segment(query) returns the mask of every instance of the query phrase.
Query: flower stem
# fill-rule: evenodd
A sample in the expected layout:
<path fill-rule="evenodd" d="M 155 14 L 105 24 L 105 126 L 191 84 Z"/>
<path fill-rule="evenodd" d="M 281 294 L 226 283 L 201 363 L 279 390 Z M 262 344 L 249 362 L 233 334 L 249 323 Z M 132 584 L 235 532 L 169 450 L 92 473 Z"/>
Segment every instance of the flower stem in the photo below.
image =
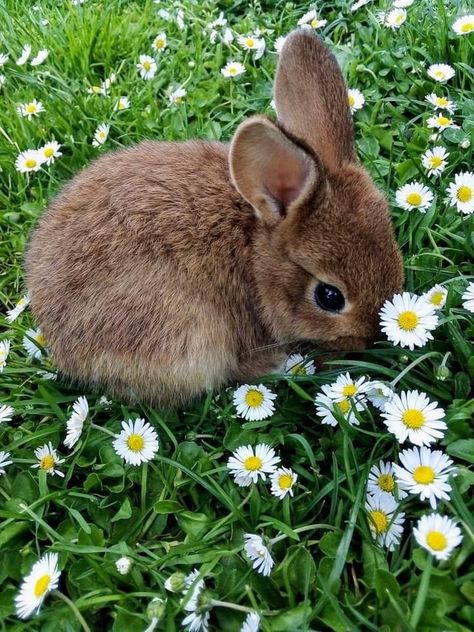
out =
<path fill-rule="evenodd" d="M 328 529 L 335 530 L 335 527 L 332 525 L 319 523 L 321 524 L 317 524 L 307 525 L 294 529 L 294 533 L 300 533 L 316 529 Z M 276 537 L 269 540 L 270 544 L 274 544 L 290 536 L 286 534 L 282 534 Z"/>
<path fill-rule="evenodd" d="M 210 603 L 212 607 L 224 607 L 229 608 L 243 612 L 248 613 L 253 613 L 254 611 L 252 608 L 229 602 L 212 599 Z"/>
<path fill-rule="evenodd" d="M 417 358 L 411 363 L 396 377 L 391 381 L 390 386 L 393 388 L 410 370 L 423 361 L 428 358 L 435 356 L 439 356 L 441 353 L 434 351 L 425 354 Z"/>
<path fill-rule="evenodd" d="M 68 597 L 58 590 L 54 590 L 53 594 L 58 597 L 66 603 L 69 607 L 80 624 L 84 632 L 92 632 L 85 620 L 76 606 L 73 601 L 71 601 Z"/>
<path fill-rule="evenodd" d="M 421 579 L 417 595 L 410 620 L 411 625 L 415 631 L 418 627 L 418 623 L 422 613 L 428 592 L 433 561 L 433 556 L 429 554 Z"/>
<path fill-rule="evenodd" d="M 103 427 L 93 423 L 92 424 L 91 422 L 90 427 L 98 430 L 115 438 L 116 437 L 115 433 L 114 433 L 106 428 Z"/>

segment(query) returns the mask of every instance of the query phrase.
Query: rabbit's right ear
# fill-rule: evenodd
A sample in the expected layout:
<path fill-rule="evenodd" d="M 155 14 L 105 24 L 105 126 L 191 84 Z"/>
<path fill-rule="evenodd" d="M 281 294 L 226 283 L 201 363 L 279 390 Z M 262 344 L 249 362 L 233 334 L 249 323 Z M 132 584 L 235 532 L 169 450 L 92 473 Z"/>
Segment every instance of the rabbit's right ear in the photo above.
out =
<path fill-rule="evenodd" d="M 323 185 L 323 168 L 315 156 L 298 144 L 273 122 L 263 116 L 254 116 L 243 122 L 238 128 L 231 142 L 229 160 L 230 171 L 233 184 L 241 194 L 256 210 L 259 217 L 268 225 L 273 225 L 297 209 L 308 208 L 307 202 L 312 201 Z"/>
<path fill-rule="evenodd" d="M 341 71 L 335 58 L 323 41 L 309 29 L 298 29 L 288 35 L 280 55 L 274 89 L 275 102 L 278 121 L 292 134 L 308 143 L 329 170 L 337 170 L 345 161 L 355 161 L 352 121 L 348 100 L 347 89 Z"/>

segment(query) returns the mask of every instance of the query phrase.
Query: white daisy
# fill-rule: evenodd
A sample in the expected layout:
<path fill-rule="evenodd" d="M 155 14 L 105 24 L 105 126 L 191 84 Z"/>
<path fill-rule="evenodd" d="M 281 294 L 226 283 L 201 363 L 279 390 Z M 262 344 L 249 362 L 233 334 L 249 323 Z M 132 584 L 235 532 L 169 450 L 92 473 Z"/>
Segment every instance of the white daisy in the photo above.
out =
<path fill-rule="evenodd" d="M 386 300 L 379 313 L 382 332 L 386 334 L 389 341 L 402 347 L 409 347 L 411 351 L 416 347 L 423 347 L 428 340 L 432 340 L 433 336 L 430 332 L 438 326 L 438 317 L 433 306 L 420 296 L 413 295 L 407 292 L 397 294 L 390 300 Z"/>
<path fill-rule="evenodd" d="M 35 329 L 28 329 L 25 333 L 22 343 L 24 347 L 28 354 L 29 358 L 34 359 L 41 359 L 44 351 L 45 351 L 46 341 L 40 329 L 33 330 Z"/>
<path fill-rule="evenodd" d="M 427 71 L 428 76 L 437 81 L 441 83 L 445 83 L 455 75 L 455 70 L 450 66 L 446 64 L 434 64 L 430 65 Z"/>
<path fill-rule="evenodd" d="M 293 496 L 294 492 L 293 488 L 297 480 L 298 476 L 291 468 L 280 467 L 272 473 L 270 474 L 271 488 L 271 493 L 275 496 L 281 499 L 288 495 Z"/>
<path fill-rule="evenodd" d="M 117 435 L 113 445 L 117 454 L 124 459 L 126 463 L 136 466 L 149 461 L 154 457 L 159 447 L 158 435 L 151 425 L 143 419 L 135 419 L 137 420 L 122 421 L 122 431 Z"/>
<path fill-rule="evenodd" d="M 393 496 L 388 493 L 381 492 L 376 494 L 367 496 L 366 501 L 365 508 L 368 514 L 369 527 L 373 537 L 379 546 L 385 547 L 390 551 L 394 550 L 399 543 L 402 533 L 405 513 L 396 513 L 398 504 Z"/>
<path fill-rule="evenodd" d="M 41 102 L 38 102 L 35 98 L 31 102 L 20 104 L 17 108 L 17 112 L 22 116 L 28 118 L 28 120 L 31 120 L 33 116 L 38 116 L 40 113 L 45 111 L 45 110 Z"/>
<path fill-rule="evenodd" d="M 139 55 L 139 62 L 136 66 L 139 72 L 141 77 L 146 80 L 150 80 L 154 78 L 157 70 L 157 64 L 154 58 L 147 55 Z"/>
<path fill-rule="evenodd" d="M 367 486 L 367 493 L 372 495 L 382 493 L 388 493 L 394 495 L 396 491 L 398 498 L 401 499 L 407 496 L 407 492 L 404 491 L 396 486 L 392 463 L 380 460 L 378 464 L 374 464 L 369 471 Z"/>
<path fill-rule="evenodd" d="M 31 60 L 31 66 L 37 66 L 41 64 L 45 61 L 49 54 L 49 50 L 45 49 L 41 49 L 43 50 L 38 51 L 37 55 Z"/>
<path fill-rule="evenodd" d="M 351 114 L 358 110 L 362 108 L 365 103 L 365 98 L 361 92 L 357 89 L 352 89 L 348 89 L 348 103 L 350 108 Z"/>
<path fill-rule="evenodd" d="M 15 161 L 15 166 L 16 170 L 22 173 L 30 172 L 34 172 L 38 171 L 41 167 L 42 163 L 42 155 L 37 150 L 29 149 L 19 153 Z"/>
<path fill-rule="evenodd" d="M 6 79 L 5 75 L 0 73 L 0 88 L 2 88 L 5 83 Z"/>
<path fill-rule="evenodd" d="M 359 377 L 355 382 L 348 372 L 344 374 L 340 374 L 337 378 L 336 381 L 330 385 L 330 389 L 326 393 L 329 397 L 335 401 L 341 401 L 354 398 L 362 404 L 365 399 L 365 394 L 367 387 L 370 382 L 363 376 Z"/>
<path fill-rule="evenodd" d="M 394 0 L 393 3 L 393 7 L 398 8 L 406 8 L 410 6 L 414 3 L 415 0 Z"/>
<path fill-rule="evenodd" d="M 78 442 L 83 430 L 83 426 L 89 412 L 89 408 L 87 400 L 84 396 L 80 396 L 73 404 L 73 412 L 67 422 L 67 434 L 63 444 L 70 449 Z"/>
<path fill-rule="evenodd" d="M 8 422 L 10 422 L 15 411 L 14 408 L 8 405 L 0 405 L 0 424 Z"/>
<path fill-rule="evenodd" d="M 178 105 L 182 104 L 186 95 L 187 94 L 185 89 L 183 88 L 178 88 L 171 92 L 169 96 L 169 100 L 170 104 L 177 105 Z"/>
<path fill-rule="evenodd" d="M 387 13 L 385 17 L 384 25 L 394 30 L 399 28 L 403 25 L 407 18 L 407 12 L 402 8 L 394 8 Z"/>
<path fill-rule="evenodd" d="M 355 11 L 371 2 L 373 0 L 358 0 L 352 5 L 351 6 L 351 11 Z"/>
<path fill-rule="evenodd" d="M 458 211 L 464 214 L 469 215 L 474 212 L 474 172 L 462 172 L 455 175 L 455 181 L 449 185 L 448 190 L 449 201 L 451 206 L 456 206 Z"/>
<path fill-rule="evenodd" d="M 438 129 L 440 133 L 448 128 L 458 128 L 459 126 L 455 124 L 453 119 L 448 117 L 443 114 L 439 114 L 431 117 L 427 119 L 427 127 L 432 128 Z"/>
<path fill-rule="evenodd" d="M 106 94 L 104 93 L 102 85 L 93 85 L 89 87 L 88 87 L 86 91 L 88 94 L 97 95 L 102 95 Z"/>
<path fill-rule="evenodd" d="M 265 576 L 269 575 L 274 565 L 274 561 L 267 547 L 260 536 L 255 534 L 247 533 L 243 535 L 245 539 L 244 548 L 246 554 L 253 563 L 252 568 L 258 572 Z"/>
<path fill-rule="evenodd" d="M 115 565 L 118 572 L 122 575 L 127 575 L 130 571 L 133 563 L 132 559 L 126 556 L 123 556 L 116 560 Z"/>
<path fill-rule="evenodd" d="M 8 54 L 0 53 L 0 67 L 4 66 L 7 62 L 9 58 L 9 56 Z"/>
<path fill-rule="evenodd" d="M 419 494 L 421 501 L 428 499 L 432 509 L 436 509 L 438 499 L 450 500 L 449 492 L 452 488 L 448 481 L 449 476 L 454 472 L 455 468 L 452 460 L 440 450 L 431 451 L 431 448 L 424 447 L 403 450 L 399 456 L 403 467 L 394 463 L 393 467 L 399 487 L 411 494 Z"/>
<path fill-rule="evenodd" d="M 438 146 L 428 149 L 422 156 L 422 164 L 428 171 L 428 176 L 437 176 L 442 173 L 447 165 L 447 159 L 449 154 L 444 147 Z"/>
<path fill-rule="evenodd" d="M 428 291 L 424 293 L 421 297 L 428 302 L 433 306 L 435 310 L 443 308 L 446 302 L 448 291 L 445 287 L 439 284 L 437 284 Z"/>
<path fill-rule="evenodd" d="M 447 427 L 446 423 L 442 420 L 445 415 L 444 409 L 438 408 L 437 401 L 431 402 L 425 393 L 414 391 L 404 391 L 394 395 L 391 401 L 386 403 L 385 410 L 381 415 L 389 432 L 395 435 L 399 442 L 403 443 L 407 440 L 416 446 L 428 445 L 442 438 Z"/>
<path fill-rule="evenodd" d="M 276 40 L 274 44 L 274 48 L 277 53 L 280 54 L 284 44 L 286 40 L 286 36 L 279 36 Z"/>
<path fill-rule="evenodd" d="M 459 18 L 453 23 L 452 28 L 457 35 L 465 35 L 474 32 L 474 14 L 469 14 Z"/>
<path fill-rule="evenodd" d="M 433 194 L 426 186 L 418 182 L 414 181 L 404 185 L 396 191 L 396 201 L 397 205 L 405 210 L 409 211 L 416 209 L 424 213 L 429 206 L 430 206 L 433 199 Z"/>
<path fill-rule="evenodd" d="M 327 24 L 327 20 L 322 20 L 318 18 L 316 10 L 313 9 L 304 14 L 297 23 L 298 26 L 308 25 L 314 28 L 321 28 Z"/>
<path fill-rule="evenodd" d="M 52 475 L 56 474 L 61 477 L 64 477 L 64 473 L 56 469 L 56 466 L 64 463 L 65 459 L 60 459 L 56 451 L 53 447 L 51 442 L 38 448 L 34 452 L 35 456 L 39 462 L 31 466 L 33 468 L 38 468 L 43 470 Z"/>
<path fill-rule="evenodd" d="M 1 341 L 0 342 L 0 373 L 2 373 L 6 364 L 10 349 L 10 344 L 11 344 L 9 340 L 3 340 Z"/>
<path fill-rule="evenodd" d="M 266 474 L 273 473 L 280 461 L 273 448 L 266 444 L 260 443 L 255 446 L 255 452 L 251 445 L 237 447 L 227 462 L 227 466 L 234 478 L 234 480 L 239 486 L 244 487 L 258 482 L 259 478 L 266 480 Z"/>
<path fill-rule="evenodd" d="M 254 59 L 258 60 L 261 58 L 265 50 L 266 45 L 265 43 L 265 39 L 254 35 L 245 36 L 239 35 L 238 40 L 239 44 L 246 50 L 252 50 L 254 53 Z"/>
<path fill-rule="evenodd" d="M 451 101 L 445 97 L 438 96 L 434 93 L 431 93 L 425 97 L 425 100 L 434 106 L 435 109 L 443 109 L 447 110 L 451 115 L 458 107 Z"/>
<path fill-rule="evenodd" d="M 160 52 L 161 52 L 166 49 L 167 45 L 167 37 L 165 33 L 161 31 L 154 39 L 152 43 L 152 47 L 155 51 Z"/>
<path fill-rule="evenodd" d="M 221 69 L 221 74 L 225 77 L 236 77 L 244 73 L 245 73 L 245 67 L 239 62 L 229 61 L 225 66 L 225 67 Z"/>
<path fill-rule="evenodd" d="M 54 553 L 48 553 L 37 561 L 33 566 L 29 574 L 24 579 L 19 592 L 15 599 L 15 604 L 17 616 L 22 619 L 29 617 L 32 613 L 37 615 L 47 594 L 57 588 L 59 583 L 60 573 L 58 569 L 58 554 Z"/>
<path fill-rule="evenodd" d="M 98 126 L 94 134 L 94 138 L 92 142 L 92 146 L 98 147 L 104 144 L 108 137 L 110 129 L 109 125 L 103 123 Z"/>
<path fill-rule="evenodd" d="M 28 294 L 26 294 L 18 301 L 13 309 L 7 311 L 7 314 L 5 318 L 8 323 L 14 322 L 30 303 L 30 298 Z"/>
<path fill-rule="evenodd" d="M 466 288 L 462 296 L 463 304 L 463 308 L 470 312 L 474 312 L 474 282 L 470 282 Z"/>
<path fill-rule="evenodd" d="M 436 513 L 422 516 L 413 530 L 417 543 L 430 552 L 435 557 L 440 560 L 444 560 L 448 559 L 453 549 L 461 543 L 463 538 L 462 534 L 455 521 L 447 517 Z"/>
<path fill-rule="evenodd" d="M 376 408 L 380 410 L 384 410 L 386 402 L 390 400 L 393 396 L 394 392 L 388 385 L 383 382 L 379 381 L 369 381 L 366 386 L 366 395 L 369 400 Z"/>
<path fill-rule="evenodd" d="M 260 625 L 260 617 L 257 613 L 253 612 L 248 614 L 242 625 L 239 632 L 258 632 Z"/>
<path fill-rule="evenodd" d="M 117 111 L 121 111 L 130 108 L 130 102 L 128 97 L 126 96 L 121 96 L 118 100 L 115 105 L 115 110 Z"/>
<path fill-rule="evenodd" d="M 209 620 L 210 619 L 209 610 L 210 604 L 202 600 L 203 594 L 206 589 L 204 580 L 200 579 L 188 589 L 192 591 L 184 606 L 184 610 L 189 613 L 182 622 L 182 626 L 186 628 L 191 632 L 208 632 Z"/>
<path fill-rule="evenodd" d="M 0 476 L 5 474 L 6 473 L 5 468 L 9 465 L 13 463 L 14 462 L 10 460 L 10 453 L 4 451 L 0 451 Z"/>
<path fill-rule="evenodd" d="M 42 147 L 38 151 L 42 158 L 42 163 L 49 165 L 53 163 L 57 157 L 63 156 L 60 150 L 61 146 L 57 141 L 53 140 L 48 142 Z"/>
<path fill-rule="evenodd" d="M 296 353 L 297 354 L 291 354 L 286 361 L 284 367 L 284 372 L 291 375 L 315 375 L 315 366 L 313 360 L 310 359 L 300 354 Z"/>
<path fill-rule="evenodd" d="M 238 415 L 249 421 L 261 420 L 269 417 L 273 415 L 275 411 L 273 400 L 278 396 L 263 385 L 254 386 L 245 384 L 241 386 L 234 392 L 233 399 L 233 404 L 235 405 Z"/>
<path fill-rule="evenodd" d="M 338 425 L 341 416 L 351 425 L 359 425 L 359 421 L 354 411 L 360 411 L 364 409 L 364 405 L 360 402 L 351 398 L 343 398 L 336 402 L 333 396 L 332 385 L 327 384 L 321 387 L 322 391 L 315 398 L 316 413 L 321 418 L 321 423 L 327 425 L 334 426 Z"/>
<path fill-rule="evenodd" d="M 31 46 L 29 45 L 25 45 L 22 50 L 20 57 L 17 59 L 16 64 L 20 66 L 25 64 L 27 61 L 31 53 Z"/>

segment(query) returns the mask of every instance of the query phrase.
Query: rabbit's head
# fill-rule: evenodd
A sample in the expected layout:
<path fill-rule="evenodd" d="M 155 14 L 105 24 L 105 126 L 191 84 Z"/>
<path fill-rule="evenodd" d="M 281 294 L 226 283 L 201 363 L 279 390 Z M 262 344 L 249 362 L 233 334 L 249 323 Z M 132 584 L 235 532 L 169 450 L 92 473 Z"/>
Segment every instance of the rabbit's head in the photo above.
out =
<path fill-rule="evenodd" d="M 379 334 L 378 313 L 383 302 L 401 289 L 403 282 L 402 258 L 395 239 L 387 202 L 356 158 L 347 89 L 336 61 L 321 39 L 303 28 L 289 35 L 281 53 L 275 85 L 275 100 L 278 123 L 257 115 L 239 125 L 231 144 L 229 161 L 232 180 L 239 192 L 254 208 L 258 219 L 255 237 L 254 275 L 263 318 L 278 340 L 304 339 L 317 341 L 330 348 L 349 349 L 361 348 Z"/>

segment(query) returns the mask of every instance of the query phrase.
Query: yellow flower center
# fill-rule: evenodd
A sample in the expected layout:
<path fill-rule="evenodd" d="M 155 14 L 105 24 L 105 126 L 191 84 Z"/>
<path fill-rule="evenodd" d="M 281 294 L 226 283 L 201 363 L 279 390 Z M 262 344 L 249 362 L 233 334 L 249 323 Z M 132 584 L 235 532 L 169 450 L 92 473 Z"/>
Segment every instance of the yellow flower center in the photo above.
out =
<path fill-rule="evenodd" d="M 416 429 L 421 428 L 425 423 L 425 418 L 423 414 L 420 410 L 414 409 L 407 409 L 402 415 L 402 420 L 405 425 L 409 428 Z"/>
<path fill-rule="evenodd" d="M 440 551 L 445 549 L 447 545 L 447 539 L 443 533 L 435 530 L 432 530 L 427 534 L 426 539 L 427 544 L 431 548 L 436 551 Z"/>
<path fill-rule="evenodd" d="M 50 147 L 48 147 L 44 149 L 44 153 L 45 157 L 50 158 L 54 153 L 54 149 Z"/>
<path fill-rule="evenodd" d="M 438 119 L 438 124 L 441 126 L 447 126 L 451 123 L 451 119 L 448 118 L 444 116 L 439 116 Z"/>
<path fill-rule="evenodd" d="M 165 46 L 165 42 L 163 38 L 157 38 L 155 41 L 155 48 L 160 49 L 161 49 Z"/>
<path fill-rule="evenodd" d="M 248 406 L 253 408 L 261 405 L 264 399 L 263 394 L 259 391 L 254 389 L 250 389 L 245 396 L 245 401 Z"/>
<path fill-rule="evenodd" d="M 314 28 L 318 28 L 321 24 L 321 21 L 316 18 L 315 18 L 311 21 L 310 25 Z"/>
<path fill-rule="evenodd" d="M 25 161 L 25 165 L 28 169 L 32 169 L 36 167 L 37 163 L 38 162 L 34 159 L 30 158 Z"/>
<path fill-rule="evenodd" d="M 305 366 L 301 363 L 296 364 L 290 368 L 290 372 L 294 375 L 306 375 L 306 370 Z"/>
<path fill-rule="evenodd" d="M 151 62 L 147 60 L 143 62 L 142 65 L 145 70 L 148 71 L 151 69 Z"/>
<path fill-rule="evenodd" d="M 40 464 L 40 468 L 46 470 L 46 471 L 51 469 L 54 468 L 55 462 L 54 457 L 49 454 L 47 454 L 41 458 Z"/>
<path fill-rule="evenodd" d="M 394 489 L 394 485 L 395 487 L 393 476 L 390 474 L 381 474 L 378 478 L 378 485 L 382 491 L 388 492 L 391 493 Z"/>
<path fill-rule="evenodd" d="M 402 330 L 407 331 L 413 331 L 416 327 L 418 325 L 419 319 L 417 315 L 414 311 L 408 310 L 400 313 L 397 319 L 399 325 Z"/>
<path fill-rule="evenodd" d="M 98 139 L 102 141 L 104 141 L 105 140 L 107 136 L 106 132 L 102 131 L 99 131 L 98 134 Z"/>
<path fill-rule="evenodd" d="M 256 47 L 255 46 L 255 40 L 252 38 L 246 38 L 245 42 L 247 47 L 250 48 Z"/>
<path fill-rule="evenodd" d="M 429 466 L 422 466 L 424 465 L 416 467 L 413 473 L 413 477 L 416 482 L 420 484 L 428 484 L 432 483 L 435 479 L 435 473 L 433 469 Z"/>
<path fill-rule="evenodd" d="M 422 203 L 423 199 L 421 194 L 418 192 L 412 192 L 407 195 L 406 200 L 408 204 L 415 206 L 417 206 Z"/>
<path fill-rule="evenodd" d="M 343 395 L 347 398 L 348 397 L 354 396 L 357 392 L 357 387 L 353 384 L 348 384 L 344 386 L 342 391 Z"/>
<path fill-rule="evenodd" d="M 35 336 L 35 340 L 40 346 L 44 347 L 46 343 L 46 340 L 43 334 L 41 333 L 40 333 Z"/>
<path fill-rule="evenodd" d="M 101 86 L 92 86 L 91 89 L 92 93 L 96 94 L 100 94 L 102 91 L 102 90 Z"/>
<path fill-rule="evenodd" d="M 457 193 L 457 197 L 459 201 L 463 202 L 467 202 L 471 200 L 473 195 L 473 191 L 472 191 L 471 187 L 466 186 L 462 186 L 458 189 Z"/>
<path fill-rule="evenodd" d="M 443 71 L 441 70 L 436 70 L 434 73 L 435 78 L 440 79 L 444 79 L 445 77 L 445 75 Z"/>
<path fill-rule="evenodd" d="M 461 32 L 466 33 L 470 32 L 470 31 L 474 30 L 474 22 L 465 22 L 461 27 Z"/>
<path fill-rule="evenodd" d="M 442 164 L 443 160 L 444 159 L 437 155 L 431 157 L 429 162 L 430 166 L 430 167 L 434 169 L 439 167 Z"/>
<path fill-rule="evenodd" d="M 335 404 L 341 413 L 345 415 L 350 409 L 350 402 L 346 399 L 345 399 L 340 402 L 338 402 Z"/>
<path fill-rule="evenodd" d="M 36 581 L 34 588 L 34 593 L 35 597 L 40 598 L 45 594 L 49 587 L 51 581 L 51 577 L 49 574 L 45 574 Z"/>
<path fill-rule="evenodd" d="M 282 489 L 290 489 L 292 485 L 293 481 L 293 477 L 289 474 L 282 474 L 279 478 L 279 487 Z"/>
<path fill-rule="evenodd" d="M 404 22 L 405 18 L 405 16 L 401 13 L 399 14 L 397 14 L 394 21 L 396 23 L 394 24 L 400 25 Z"/>
<path fill-rule="evenodd" d="M 440 291 L 434 292 L 431 298 L 431 303 L 436 306 L 439 306 L 442 302 L 444 298 L 444 293 Z"/>
<path fill-rule="evenodd" d="M 0 362 L 2 362 L 6 359 L 7 355 L 6 351 L 2 349 L 0 349 Z"/>
<path fill-rule="evenodd" d="M 389 523 L 387 515 L 383 512 L 379 510 L 372 510 L 370 513 L 371 523 L 372 521 L 372 526 L 378 534 L 384 533 L 387 529 Z"/>
<path fill-rule="evenodd" d="M 245 459 L 244 464 L 245 469 L 249 471 L 253 471 L 260 470 L 263 464 L 261 459 L 259 457 L 255 456 L 250 456 Z"/>
<path fill-rule="evenodd" d="M 179 104 L 181 104 L 183 101 L 183 97 L 177 96 L 179 97 L 174 97 L 174 103 Z"/>
<path fill-rule="evenodd" d="M 131 434 L 127 439 L 127 445 L 129 449 L 133 452 L 138 452 L 142 450 L 144 446 L 144 441 L 142 436 L 137 434 Z"/>
<path fill-rule="evenodd" d="M 348 99 L 348 103 L 350 107 L 353 107 L 355 104 L 355 97 L 351 94 L 349 94 Z"/>
<path fill-rule="evenodd" d="M 446 107 L 448 104 L 448 99 L 445 97 L 436 97 L 435 101 L 437 106 L 440 107 Z"/>
<path fill-rule="evenodd" d="M 32 103 L 30 103 L 26 105 L 26 111 L 29 113 L 34 113 L 37 111 L 37 107 L 36 104 Z"/>
<path fill-rule="evenodd" d="M 234 66 L 232 66 L 228 68 L 228 73 L 231 75 L 235 75 L 237 72 L 237 68 Z"/>

